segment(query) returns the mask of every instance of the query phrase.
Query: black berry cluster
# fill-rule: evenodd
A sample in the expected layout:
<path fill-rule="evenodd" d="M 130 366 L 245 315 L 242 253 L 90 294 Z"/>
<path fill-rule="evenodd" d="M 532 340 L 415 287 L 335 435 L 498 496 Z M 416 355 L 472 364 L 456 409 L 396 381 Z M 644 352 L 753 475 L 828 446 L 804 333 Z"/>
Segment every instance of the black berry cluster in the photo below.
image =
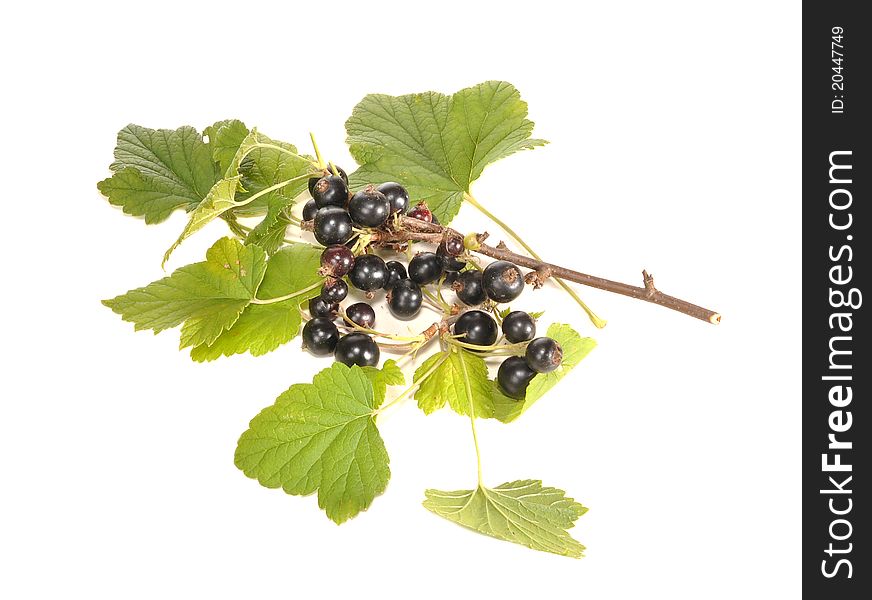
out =
<path fill-rule="evenodd" d="M 509 356 L 499 367 L 497 377 L 498 384 L 503 393 L 512 398 L 520 400 L 525 397 L 527 387 L 534 376 L 539 373 L 548 373 L 559 367 L 563 359 L 563 350 L 557 341 L 548 337 L 535 337 L 535 322 L 527 312 L 513 311 L 503 319 L 502 330 L 507 340 L 513 343 L 528 342 L 523 356 Z"/>
<path fill-rule="evenodd" d="M 311 224 L 316 240 L 326 247 L 321 254 L 319 274 L 326 278 L 319 296 L 309 301 L 310 319 L 302 330 L 303 347 L 318 356 L 333 355 L 336 360 L 347 365 L 376 366 L 380 356 L 379 346 L 366 330 L 374 331 L 376 314 L 370 302 L 355 302 L 340 310 L 340 304 L 348 298 L 349 286 L 365 292 L 367 300 L 373 300 L 378 292 L 385 290 L 386 305 L 394 318 L 401 320 L 413 319 L 419 314 L 424 303 L 426 286 L 442 284 L 453 290 L 459 303 L 454 309 L 460 312 L 453 324 L 453 334 L 472 351 L 485 352 L 497 343 L 501 327 L 490 313 L 496 313 L 496 305 L 516 299 L 525 288 L 524 275 L 515 264 L 499 260 L 481 268 L 468 262 L 462 237 L 448 233 L 433 251 L 417 252 L 406 265 L 396 259 L 387 261 L 358 242 L 358 234 L 365 231 L 390 229 L 392 215 L 401 214 L 430 223 L 439 222 L 424 201 L 412 207 L 407 190 L 397 183 L 369 185 L 354 193 L 349 192 L 347 177 L 342 169 L 332 167 L 326 175 L 308 181 L 312 199 L 304 206 L 303 217 Z M 554 339 L 535 337 L 535 321 L 528 313 L 514 310 L 502 319 L 502 332 L 506 341 L 525 349 L 525 356 L 510 356 L 500 365 L 497 381 L 506 395 L 518 399 L 523 398 L 528 384 L 535 374 L 549 372 L 561 364 L 562 350 Z M 336 322 L 341 313 L 348 334 L 342 335 Z"/>

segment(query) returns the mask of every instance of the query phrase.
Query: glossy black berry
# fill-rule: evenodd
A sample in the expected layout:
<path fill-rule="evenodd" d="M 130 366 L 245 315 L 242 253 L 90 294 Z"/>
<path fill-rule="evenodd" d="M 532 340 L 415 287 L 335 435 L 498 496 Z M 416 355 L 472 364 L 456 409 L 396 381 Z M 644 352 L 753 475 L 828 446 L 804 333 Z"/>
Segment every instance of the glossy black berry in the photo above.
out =
<path fill-rule="evenodd" d="M 426 203 L 422 201 L 415 206 L 408 212 L 408 216 L 426 222 L 433 222 L 433 215 Z"/>
<path fill-rule="evenodd" d="M 321 296 L 318 296 L 309 300 L 308 306 L 310 314 L 314 319 L 316 317 L 327 318 L 331 320 L 335 319 L 338 313 L 338 304 L 334 302 L 325 301 Z"/>
<path fill-rule="evenodd" d="M 328 166 L 329 167 L 325 168 L 321 174 L 308 180 L 308 187 L 310 195 L 313 195 L 314 188 L 317 183 L 322 177 L 334 174 L 332 169 Z M 345 171 L 340 167 L 334 165 L 338 172 L 340 177 L 342 178 L 347 186 L 348 182 L 348 177 Z"/>
<path fill-rule="evenodd" d="M 499 303 L 509 302 L 517 298 L 523 291 L 525 284 L 523 275 L 517 266 L 506 261 L 496 261 L 485 267 L 482 276 L 482 284 L 488 297 Z"/>
<path fill-rule="evenodd" d="M 443 274 L 443 276 L 441 280 L 444 285 L 451 287 L 458 278 L 459 274 L 457 271 L 448 271 L 446 270 Z"/>
<path fill-rule="evenodd" d="M 409 278 L 420 285 L 425 285 L 438 280 L 443 271 L 443 263 L 441 257 L 432 252 L 422 252 L 413 257 L 408 266 L 408 272 Z"/>
<path fill-rule="evenodd" d="M 314 223 L 313 232 L 316 239 L 319 243 L 325 246 L 343 244 L 351 238 L 352 234 L 352 222 L 348 212 L 343 209 L 338 207 L 330 206 L 318 210 L 314 218 Z"/>
<path fill-rule="evenodd" d="M 516 400 L 520 400 L 524 398 L 526 390 L 531 380 L 537 374 L 527 364 L 524 358 L 519 356 L 511 356 L 502 362 L 498 370 L 497 376 L 497 380 L 499 387 L 505 395 Z"/>
<path fill-rule="evenodd" d="M 340 177 L 334 175 L 330 175 L 321 178 L 314 186 L 312 195 L 319 209 L 329 206 L 344 207 L 348 201 L 349 195 L 349 191 L 346 182 Z"/>
<path fill-rule="evenodd" d="M 372 291 L 383 288 L 387 282 L 389 273 L 384 260 L 380 257 L 373 254 L 364 254 L 356 258 L 354 266 L 349 273 L 348 278 L 352 285 L 356 288 L 365 291 Z"/>
<path fill-rule="evenodd" d="M 386 221 L 391 211 L 391 207 L 387 198 L 373 186 L 371 185 L 355 193 L 348 202 L 348 210 L 353 222 L 362 227 L 379 227 Z"/>
<path fill-rule="evenodd" d="M 460 301 L 469 306 L 475 306 L 479 305 L 485 301 L 487 297 L 482 285 L 482 275 L 480 271 L 476 270 L 472 270 L 459 273 L 456 281 L 452 284 L 452 288 L 456 293 L 457 297 Z"/>
<path fill-rule="evenodd" d="M 342 301 L 347 297 L 348 287 L 344 280 L 335 278 L 328 278 L 322 286 L 321 294 L 321 298 L 330 303 L 337 303 Z"/>
<path fill-rule="evenodd" d="M 325 356 L 333 353 L 339 339 L 339 332 L 337 326 L 330 320 L 326 318 L 313 318 L 307 322 L 302 331 L 302 347 L 317 356 Z"/>
<path fill-rule="evenodd" d="M 352 322 L 361 327 L 368 329 L 372 329 L 375 324 L 375 312 L 371 305 L 364 302 L 358 302 L 347 307 L 345 311 L 346 320 Z"/>
<path fill-rule="evenodd" d="M 436 254 L 443 260 L 443 270 L 447 272 L 458 272 L 466 266 L 466 262 L 458 259 L 447 251 L 446 245 L 443 243 L 437 247 Z"/>
<path fill-rule="evenodd" d="M 383 194 L 389 201 L 391 209 L 391 213 L 400 213 L 404 214 L 408 211 L 410 202 L 409 195 L 405 188 L 399 184 L 394 182 L 387 182 L 378 186 L 377 190 Z"/>
<path fill-rule="evenodd" d="M 545 373 L 553 371 L 560 365 L 563 359 L 563 352 L 561 347 L 554 339 L 546 337 L 540 337 L 533 340 L 528 344 L 525 355 L 526 361 L 530 368 L 539 373 Z"/>
<path fill-rule="evenodd" d="M 530 340 L 535 337 L 536 327 L 534 319 L 527 313 L 523 311 L 512 311 L 502 320 L 502 330 L 507 341 L 511 343 L 517 343 Z"/>
<path fill-rule="evenodd" d="M 361 367 L 368 366 L 376 366 L 379 360 L 380 354 L 378 346 L 369 335 L 356 332 L 345 335 L 341 338 L 335 346 L 334 355 L 335 360 L 349 366 L 356 365 Z"/>
<path fill-rule="evenodd" d="M 489 314 L 479 310 L 472 310 L 464 313 L 459 317 L 454 326 L 454 333 L 457 335 L 465 335 L 459 339 L 465 343 L 483 346 L 488 346 L 494 344 L 497 338 L 498 332 L 498 328 L 496 322 Z"/>
<path fill-rule="evenodd" d="M 347 274 L 354 266 L 355 258 L 350 248 L 344 245 L 332 245 L 323 250 L 320 257 L 320 263 L 321 267 L 319 273 L 323 276 L 341 277 Z"/>
<path fill-rule="evenodd" d="M 410 279 L 403 279 L 394 285 L 388 292 L 386 297 L 388 306 L 392 314 L 399 319 L 410 319 L 416 316 L 420 311 L 422 305 L 423 295 L 420 286 Z"/>
<path fill-rule="evenodd" d="M 388 280 L 385 287 L 389 289 L 399 281 L 408 278 L 405 266 L 401 263 L 397 261 L 386 261 L 386 267 L 388 268 L 389 274 Z"/>
<path fill-rule="evenodd" d="M 314 199 L 310 199 L 304 206 L 302 214 L 303 220 L 309 221 L 313 219 L 318 209 L 317 205 Z"/>

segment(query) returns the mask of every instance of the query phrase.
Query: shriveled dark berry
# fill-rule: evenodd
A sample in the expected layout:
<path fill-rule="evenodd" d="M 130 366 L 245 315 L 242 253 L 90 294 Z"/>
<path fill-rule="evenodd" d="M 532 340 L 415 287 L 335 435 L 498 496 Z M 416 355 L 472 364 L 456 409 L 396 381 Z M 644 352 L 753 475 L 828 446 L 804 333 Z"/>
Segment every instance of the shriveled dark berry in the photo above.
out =
<path fill-rule="evenodd" d="M 307 322 L 302 331 L 302 347 L 317 356 L 325 356 L 333 353 L 339 339 L 339 332 L 337 326 L 330 320 L 326 318 L 313 318 Z"/>
<path fill-rule="evenodd" d="M 469 306 L 476 306 L 482 304 L 487 298 L 487 297 L 482 285 L 482 275 L 480 271 L 476 270 L 460 272 L 456 280 L 451 286 L 460 301 Z"/>
<path fill-rule="evenodd" d="M 347 297 L 348 291 L 348 286 L 344 280 L 335 278 L 328 278 L 322 286 L 321 294 L 321 298 L 330 303 L 337 303 L 342 301 Z"/>
<path fill-rule="evenodd" d="M 498 328 L 494 319 L 487 313 L 480 310 L 471 310 L 462 314 L 454 324 L 454 333 L 460 336 L 460 341 L 470 344 L 482 346 L 489 346 L 495 343 L 498 333 Z"/>
<path fill-rule="evenodd" d="M 361 367 L 368 366 L 375 366 L 378 364 L 380 353 L 378 346 L 369 335 L 357 332 L 346 334 L 341 338 L 336 345 L 334 352 L 334 356 L 335 360 L 349 366 L 357 365 Z"/>
<path fill-rule="evenodd" d="M 444 247 L 446 253 L 451 256 L 458 256 L 464 251 L 464 242 L 462 237 L 455 235 L 450 235 L 442 242 L 441 246 Z"/>
<path fill-rule="evenodd" d="M 321 267 L 318 273 L 324 276 L 341 277 L 347 274 L 354 266 L 355 258 L 351 250 L 346 245 L 332 245 L 323 250 L 320 257 L 320 263 Z"/>
<path fill-rule="evenodd" d="M 365 302 L 359 302 L 348 306 L 345 310 L 346 320 L 354 323 L 359 326 L 368 329 L 374 328 L 376 315 L 372 306 Z"/>
<path fill-rule="evenodd" d="M 394 182 L 387 182 L 378 186 L 377 190 L 383 194 L 388 200 L 390 204 L 391 213 L 399 213 L 403 214 L 407 212 L 410 202 L 409 195 L 405 188 L 399 184 Z"/>
<path fill-rule="evenodd" d="M 344 207 L 348 201 L 349 197 L 349 191 L 346 183 L 341 177 L 333 175 L 328 175 L 320 179 L 314 186 L 312 195 L 319 209 L 329 206 Z"/>
<path fill-rule="evenodd" d="M 325 301 L 320 295 L 309 300 L 308 305 L 310 314 L 313 318 L 318 317 L 327 318 L 331 320 L 335 319 L 338 313 L 338 303 Z"/>
<path fill-rule="evenodd" d="M 510 356 L 503 361 L 498 369 L 497 380 L 499 387 L 504 394 L 509 397 L 518 400 L 522 400 L 525 396 L 526 390 L 531 380 L 537 374 L 527 364 L 524 358 L 519 356 Z"/>
<path fill-rule="evenodd" d="M 526 361 L 530 368 L 539 373 L 545 373 L 553 371 L 562 364 L 563 356 L 563 352 L 561 347 L 557 341 L 548 337 L 540 337 L 532 340 L 528 345 L 525 354 Z"/>
<path fill-rule="evenodd" d="M 535 337 L 536 327 L 534 319 L 527 313 L 523 311 L 512 311 L 502 320 L 502 330 L 507 341 L 511 343 L 517 343 L 531 340 Z"/>
<path fill-rule="evenodd" d="M 422 252 L 413 257 L 408 266 L 408 270 L 409 278 L 420 285 L 424 285 L 437 281 L 443 271 L 443 263 L 441 258 L 433 252 Z"/>
<path fill-rule="evenodd" d="M 482 284 L 488 297 L 499 303 L 509 302 L 517 298 L 523 291 L 525 284 L 523 275 L 517 266 L 509 262 L 500 260 L 489 264 L 482 273 Z"/>
<path fill-rule="evenodd" d="M 394 285 L 388 292 L 386 297 L 388 306 L 392 314 L 396 317 L 404 320 L 413 318 L 419 313 L 422 305 L 423 295 L 420 286 L 410 279 L 403 279 Z"/>

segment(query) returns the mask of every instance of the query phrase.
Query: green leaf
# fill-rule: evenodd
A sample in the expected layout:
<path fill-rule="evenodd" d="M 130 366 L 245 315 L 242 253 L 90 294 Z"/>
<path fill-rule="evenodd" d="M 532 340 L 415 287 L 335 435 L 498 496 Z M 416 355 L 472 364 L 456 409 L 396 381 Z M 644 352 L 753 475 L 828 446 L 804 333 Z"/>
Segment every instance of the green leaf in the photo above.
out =
<path fill-rule="evenodd" d="M 520 544 L 533 549 L 576 558 L 583 557 L 584 546 L 571 537 L 567 530 L 573 527 L 576 520 L 587 511 L 586 507 L 566 496 L 564 491 L 551 487 L 543 487 L 540 480 L 521 480 L 502 484 L 494 488 L 479 487 L 474 490 L 465 490 L 448 492 L 430 489 L 425 491 L 426 499 L 423 504 L 431 512 L 468 528 L 499 539 Z"/>
<path fill-rule="evenodd" d="M 534 124 L 527 119 L 527 106 L 514 86 L 506 82 L 488 81 L 450 95 L 430 92 L 393 97 L 381 94 L 368 94 L 354 109 L 346 124 L 347 138 L 351 154 L 361 166 L 351 177 L 352 188 L 387 181 L 397 181 L 406 186 L 414 203 L 425 199 L 442 224 L 447 225 L 458 212 L 464 196 L 488 164 L 521 150 L 534 148 L 546 144 L 544 140 L 530 138 Z"/>
<path fill-rule="evenodd" d="M 255 296 L 266 271 L 266 256 L 260 248 L 243 246 L 238 241 L 228 238 L 221 238 L 207 252 L 206 261 L 181 267 L 167 277 L 103 302 L 126 321 L 134 322 L 136 330 L 151 329 L 156 333 L 186 322 L 183 344 L 188 345 L 212 342 L 236 322 L 243 310 Z"/>
<path fill-rule="evenodd" d="M 414 394 L 419 407 L 428 415 L 447 404 L 456 412 L 463 415 L 469 415 L 469 408 L 472 401 L 476 417 L 487 418 L 492 417 L 494 413 L 487 367 L 483 359 L 472 352 L 457 348 L 453 348 L 446 352 L 433 354 L 417 369 L 413 377 L 413 382 L 421 384 Z"/>
<path fill-rule="evenodd" d="M 212 158 L 218 165 L 221 173 L 225 173 L 229 167 L 239 147 L 250 132 L 243 122 L 233 119 L 216 122 L 205 129 L 204 133 L 209 139 L 209 145 Z"/>
<path fill-rule="evenodd" d="M 240 175 L 235 177 L 220 180 L 212 187 L 203 200 L 193 211 L 188 222 L 179 237 L 165 253 L 162 262 L 162 268 L 166 263 L 174 250 L 188 237 L 205 226 L 214 219 L 235 206 L 235 194 L 239 184 Z"/>
<path fill-rule="evenodd" d="M 211 361 L 221 357 L 248 352 L 255 356 L 263 355 L 290 341 L 298 335 L 301 322 L 300 305 L 319 294 L 319 289 L 315 289 L 295 298 L 271 304 L 251 304 L 247 306 L 235 324 L 208 344 L 201 344 L 191 349 L 191 358 L 198 362 Z M 257 297 L 262 300 L 281 297 L 304 289 L 318 283 L 321 279 L 317 272 L 321 250 L 306 244 L 296 244 L 284 248 L 270 258 Z"/>
<path fill-rule="evenodd" d="M 318 504 L 334 522 L 341 523 L 367 509 L 375 497 L 384 491 L 390 476 L 389 459 L 374 419 L 375 402 L 372 383 L 362 369 L 337 363 L 314 376 L 312 384 L 295 384 L 276 399 L 276 404 L 265 409 L 251 421 L 249 429 L 240 437 L 235 455 L 235 464 L 249 477 L 257 479 L 266 488 L 282 488 L 291 495 L 307 495 L 318 491 Z"/>
<path fill-rule="evenodd" d="M 374 392 L 374 407 L 378 408 L 384 400 L 387 386 L 396 386 L 405 384 L 405 377 L 402 371 L 398 366 L 395 360 L 389 358 L 384 364 L 381 369 L 370 366 L 363 367 L 364 374 L 369 378 L 372 383 Z"/>
<path fill-rule="evenodd" d="M 503 395 L 495 381 L 491 382 L 492 395 L 494 407 L 494 416 L 499 420 L 506 423 L 513 421 L 527 410 L 540 398 L 555 385 L 585 357 L 597 345 L 594 339 L 587 337 L 583 338 L 569 326 L 564 324 L 554 323 L 548 329 L 546 336 L 555 339 L 561 346 L 563 350 L 563 360 L 561 366 L 554 371 L 544 374 L 537 374 L 531 381 L 527 389 L 524 400 L 516 400 Z"/>
<path fill-rule="evenodd" d="M 209 149 L 196 129 L 187 126 L 174 130 L 159 129 L 155 130 L 131 124 L 121 130 L 118 135 L 114 161 L 110 167 L 114 174 L 109 178 L 98 183 L 98 189 L 113 205 L 120 206 L 126 214 L 143 217 L 148 224 L 157 223 L 166 219 L 176 209 L 191 210 L 198 205 L 219 178 L 218 170 Z"/>
<path fill-rule="evenodd" d="M 306 186 L 311 167 L 309 160 L 296 154 L 296 148 L 289 144 L 274 141 L 253 129 L 241 143 L 230 162 L 224 178 L 217 183 L 192 213 L 188 223 L 177 240 L 166 252 L 162 264 L 166 263 L 173 251 L 187 238 L 216 218 L 229 211 L 236 215 L 243 216 L 267 212 L 267 228 L 277 222 L 279 212 L 292 205 L 294 199 Z"/>
<path fill-rule="evenodd" d="M 284 243 L 287 227 L 292 221 L 287 217 L 291 204 L 273 203 L 268 207 L 267 212 L 262 221 L 251 230 L 244 241 L 246 245 L 252 244 L 261 247 L 270 255 L 275 253 Z"/>

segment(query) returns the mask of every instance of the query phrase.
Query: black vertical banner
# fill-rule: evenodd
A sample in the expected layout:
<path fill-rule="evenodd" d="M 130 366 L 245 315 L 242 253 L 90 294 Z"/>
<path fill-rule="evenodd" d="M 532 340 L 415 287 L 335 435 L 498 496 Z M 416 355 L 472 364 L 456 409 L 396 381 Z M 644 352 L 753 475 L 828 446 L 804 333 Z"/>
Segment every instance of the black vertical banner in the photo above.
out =
<path fill-rule="evenodd" d="M 872 70 L 869 52 L 872 24 L 859 13 L 865 2 L 803 2 L 802 76 L 803 176 L 803 361 L 802 368 L 803 388 L 803 589 L 809 598 L 847 599 L 872 598 L 872 536 L 868 530 L 872 498 L 872 474 L 869 469 L 872 440 L 872 396 L 872 364 L 869 327 L 872 293 L 868 285 L 870 269 L 869 240 L 872 235 L 870 138 L 872 131 L 866 113 L 872 110 L 869 86 Z"/>

